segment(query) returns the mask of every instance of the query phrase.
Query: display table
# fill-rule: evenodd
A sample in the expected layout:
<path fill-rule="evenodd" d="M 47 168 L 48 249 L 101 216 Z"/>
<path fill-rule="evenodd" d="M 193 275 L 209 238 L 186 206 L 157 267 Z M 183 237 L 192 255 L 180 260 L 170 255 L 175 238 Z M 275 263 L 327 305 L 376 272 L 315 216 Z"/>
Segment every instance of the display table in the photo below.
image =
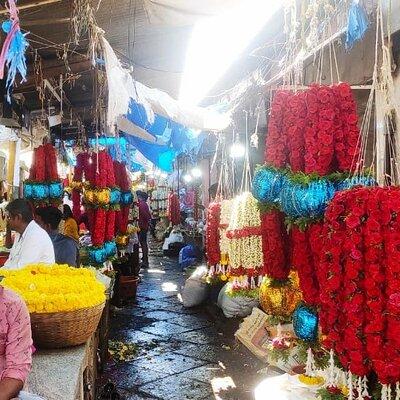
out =
<path fill-rule="evenodd" d="M 30 393 L 38 395 L 47 400 L 73 400 L 94 399 L 94 386 L 96 375 L 96 351 L 95 340 L 93 337 L 86 345 L 64 349 L 54 350 L 38 350 L 33 357 L 33 366 L 24 390 Z"/>

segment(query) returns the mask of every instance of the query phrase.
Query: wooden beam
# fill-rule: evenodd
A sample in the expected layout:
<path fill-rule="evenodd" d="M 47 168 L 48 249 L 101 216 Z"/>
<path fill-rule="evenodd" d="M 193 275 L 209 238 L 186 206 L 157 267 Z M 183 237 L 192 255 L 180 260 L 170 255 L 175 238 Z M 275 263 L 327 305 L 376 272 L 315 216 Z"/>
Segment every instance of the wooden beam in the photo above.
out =
<path fill-rule="evenodd" d="M 27 27 L 37 26 L 41 26 L 59 24 L 69 23 L 71 19 L 69 18 L 71 17 L 65 17 L 65 18 L 45 19 L 22 19 L 24 20 L 20 22 L 22 27 L 29 26 Z"/>
<path fill-rule="evenodd" d="M 18 7 L 19 11 L 22 11 L 28 9 L 39 7 L 45 5 L 57 3 L 61 2 L 63 0 L 38 0 L 40 1 L 35 1 L 32 3 L 24 5 L 22 5 Z M 5 9 L 1 9 L 3 10 L 0 10 L 0 15 L 7 14 L 9 10 Z"/>
<path fill-rule="evenodd" d="M 45 67 L 42 71 L 43 79 L 48 79 L 52 78 L 57 77 L 62 74 L 65 75 L 67 72 L 75 74 L 78 74 L 92 70 L 92 64 L 90 60 L 81 61 L 70 63 L 68 65 L 70 69 L 68 72 L 64 64 L 55 65 L 48 68 Z M 16 87 L 14 91 L 16 93 L 22 93 L 29 88 L 35 86 L 36 82 L 35 75 L 34 71 L 30 71 L 32 72 L 28 74 L 26 82 L 23 83 Z"/>

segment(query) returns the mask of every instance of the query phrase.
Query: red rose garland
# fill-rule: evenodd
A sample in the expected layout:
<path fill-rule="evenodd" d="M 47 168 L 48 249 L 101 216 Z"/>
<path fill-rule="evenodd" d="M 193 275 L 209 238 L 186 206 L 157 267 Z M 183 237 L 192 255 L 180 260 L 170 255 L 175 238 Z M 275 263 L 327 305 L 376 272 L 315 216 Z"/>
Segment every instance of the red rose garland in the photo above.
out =
<path fill-rule="evenodd" d="M 341 83 L 338 85 L 332 87 L 337 99 L 338 115 L 335 124 L 335 130 L 334 134 L 335 144 L 335 156 L 337 160 L 338 169 L 341 171 L 347 171 L 354 170 L 354 168 L 358 159 L 360 150 L 360 132 L 357 125 L 358 121 L 357 106 L 352 93 L 351 87 L 346 83 Z"/>
<path fill-rule="evenodd" d="M 52 182 L 59 180 L 59 177 L 57 169 L 57 162 L 56 151 L 54 147 L 51 143 L 48 143 L 43 146 L 45 155 L 46 180 Z"/>
<path fill-rule="evenodd" d="M 106 219 L 107 223 L 106 224 L 105 241 L 111 241 L 114 239 L 115 235 L 115 228 L 116 212 L 113 210 L 107 210 Z"/>
<path fill-rule="evenodd" d="M 43 182 L 46 180 L 45 161 L 45 155 L 44 146 L 40 145 L 42 146 L 40 146 L 34 150 L 32 166 L 31 165 L 29 180 L 39 182 Z"/>
<path fill-rule="evenodd" d="M 94 212 L 94 219 L 92 227 L 92 242 L 93 246 L 98 247 L 102 246 L 104 244 L 106 231 L 106 210 L 102 208 L 97 208 Z"/>
<path fill-rule="evenodd" d="M 265 213 L 261 213 L 262 251 L 263 249 L 264 265 L 262 275 L 266 275 L 272 279 L 281 280 L 285 280 L 288 278 L 290 270 L 288 261 L 286 256 L 288 240 L 284 225 L 284 217 L 283 213 L 277 210 L 273 210 Z"/>
<path fill-rule="evenodd" d="M 298 273 L 300 287 L 302 291 L 304 300 L 307 304 L 316 306 L 319 302 L 319 287 L 317 277 L 316 268 L 310 244 L 308 230 L 302 231 L 298 226 L 294 226 L 291 230 L 290 234 L 291 244 L 291 265 Z"/>
<path fill-rule="evenodd" d="M 306 92 L 302 91 L 291 96 L 288 100 L 288 106 L 284 113 L 284 121 L 283 125 L 287 143 L 288 151 L 288 159 L 291 170 L 294 172 L 304 171 L 305 163 L 304 157 L 305 147 L 305 142 L 304 131 L 306 124 L 307 111 L 306 106 Z"/>
<path fill-rule="evenodd" d="M 209 266 L 214 266 L 220 263 L 221 258 L 219 242 L 220 240 L 219 229 L 220 225 L 220 221 L 221 203 L 218 202 L 210 203 L 210 204 L 207 210 L 206 240 L 206 247 L 207 261 Z"/>
<path fill-rule="evenodd" d="M 286 167 L 287 159 L 286 137 L 283 126 L 284 122 L 284 113 L 288 108 L 288 104 L 287 102 L 291 95 L 289 92 L 283 91 L 277 91 L 274 97 L 271 107 L 271 111 L 268 126 L 268 131 L 266 139 L 265 159 L 266 163 L 275 167 L 280 168 Z"/>
<path fill-rule="evenodd" d="M 327 210 L 324 231 L 324 247 L 321 260 L 321 326 L 323 331 L 327 336 L 327 345 L 334 348 L 344 366 L 357 375 L 365 375 L 373 368 L 382 384 L 394 384 L 400 380 L 400 358 L 398 333 L 400 326 L 400 304 L 399 300 L 400 274 L 400 192 L 399 188 L 357 188 L 337 194 Z"/>
<path fill-rule="evenodd" d="M 171 192 L 169 195 L 168 200 L 168 207 L 167 214 L 169 219 L 173 226 L 174 225 L 179 225 L 181 220 L 180 213 L 180 205 L 178 196 L 175 192 Z"/>
<path fill-rule="evenodd" d="M 334 122 L 336 115 L 336 99 L 331 88 L 326 86 L 312 86 L 307 92 L 306 96 L 307 106 L 307 121 L 306 128 L 304 132 L 305 136 L 305 174 L 317 173 L 323 176 L 332 172 L 332 163 L 334 154 L 333 131 Z"/>

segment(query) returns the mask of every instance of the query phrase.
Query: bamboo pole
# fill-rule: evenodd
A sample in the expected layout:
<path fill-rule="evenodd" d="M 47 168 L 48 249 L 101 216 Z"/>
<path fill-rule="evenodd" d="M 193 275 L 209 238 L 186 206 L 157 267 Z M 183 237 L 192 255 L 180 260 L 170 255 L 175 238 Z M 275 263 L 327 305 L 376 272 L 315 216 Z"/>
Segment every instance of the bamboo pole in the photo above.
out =
<path fill-rule="evenodd" d="M 11 200 L 14 196 L 14 186 L 13 188 L 14 180 L 15 161 L 16 157 L 16 141 L 9 141 L 9 153 L 7 169 L 7 176 L 8 192 L 9 200 Z"/>

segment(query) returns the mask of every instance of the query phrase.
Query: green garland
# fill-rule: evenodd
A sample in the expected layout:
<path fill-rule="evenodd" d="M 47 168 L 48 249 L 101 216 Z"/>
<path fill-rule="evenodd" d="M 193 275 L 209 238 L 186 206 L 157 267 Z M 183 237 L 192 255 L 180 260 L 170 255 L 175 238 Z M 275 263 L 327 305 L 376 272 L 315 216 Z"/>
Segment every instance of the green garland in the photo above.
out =
<path fill-rule="evenodd" d="M 269 353 L 268 353 L 271 360 L 271 361 L 276 362 L 282 361 L 283 363 L 287 363 L 289 360 L 292 348 L 291 347 L 285 348 L 281 348 L 281 349 L 274 347 L 271 343 L 268 347 Z"/>
<path fill-rule="evenodd" d="M 317 369 L 326 369 L 329 364 L 329 353 L 323 348 L 319 342 L 313 343 L 306 342 L 299 339 L 297 343 L 298 349 L 298 355 L 300 363 L 306 364 L 307 360 L 307 352 L 310 347 L 313 352 Z M 336 358 L 335 363 L 336 365 Z"/>
<path fill-rule="evenodd" d="M 322 388 L 317 391 L 318 399 L 323 400 L 345 400 L 348 398 L 342 393 L 330 393 L 327 388 Z"/>
<path fill-rule="evenodd" d="M 227 295 L 233 298 L 236 297 L 245 297 L 257 299 L 259 298 L 259 290 L 258 288 L 252 289 L 244 289 L 234 290 L 229 286 L 228 285 L 226 292 Z"/>

